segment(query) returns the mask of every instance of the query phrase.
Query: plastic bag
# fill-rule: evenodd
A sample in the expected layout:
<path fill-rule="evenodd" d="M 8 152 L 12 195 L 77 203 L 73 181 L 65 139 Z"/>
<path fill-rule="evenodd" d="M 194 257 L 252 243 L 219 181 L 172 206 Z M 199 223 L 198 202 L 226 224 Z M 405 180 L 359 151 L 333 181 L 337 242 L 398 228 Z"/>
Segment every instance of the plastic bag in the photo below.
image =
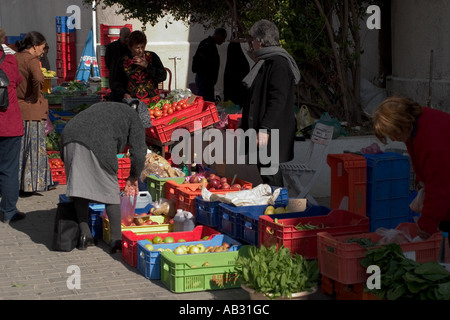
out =
<path fill-rule="evenodd" d="M 297 129 L 298 131 L 302 130 L 302 129 L 312 125 L 316 121 L 312 117 L 308 108 L 306 105 L 302 105 L 297 113 L 296 117 L 297 123 Z"/>
<path fill-rule="evenodd" d="M 53 125 L 48 115 L 47 118 L 45 122 L 45 134 L 48 135 L 50 135 L 48 134 L 54 130 L 54 129 Z"/>
<path fill-rule="evenodd" d="M 176 212 L 176 207 L 174 201 L 163 198 L 160 198 L 159 200 L 153 203 L 153 207 L 151 210 L 151 214 L 156 215 L 161 215 L 167 217 L 173 218 L 175 216 Z"/>
<path fill-rule="evenodd" d="M 237 191 L 224 194 L 217 194 L 210 192 L 207 188 L 203 188 L 201 195 L 205 201 L 219 201 L 224 203 L 233 204 L 236 206 L 261 205 L 274 204 L 282 188 L 275 189 L 272 193 L 272 187 L 266 184 L 261 184 L 252 189 Z"/>
<path fill-rule="evenodd" d="M 414 212 L 418 213 L 422 212 L 425 195 L 425 193 L 424 188 L 420 188 L 418 192 L 416 197 L 415 198 L 410 204 L 410 209 Z"/>
<path fill-rule="evenodd" d="M 348 134 L 337 119 L 330 116 L 328 112 L 324 112 L 321 116 L 319 120 L 317 122 L 325 124 L 333 127 L 333 139 L 335 139 L 341 136 L 341 135 L 345 136 L 349 135 Z M 313 128 L 314 130 L 314 127 L 315 123 L 314 123 Z"/>
<path fill-rule="evenodd" d="M 120 198 L 121 219 L 121 223 L 125 226 L 129 226 L 133 223 L 136 204 L 136 200 L 134 200 L 134 197 L 129 196 L 125 195 L 121 195 Z M 106 218 L 107 218 L 106 208 L 103 212 L 102 216 Z"/>
<path fill-rule="evenodd" d="M 424 241 L 418 236 L 417 236 L 413 238 L 411 234 L 410 235 L 407 229 L 403 230 L 395 229 L 389 229 L 381 227 L 382 228 L 378 228 L 375 232 L 383 237 L 378 241 L 378 244 L 383 245 L 392 243 L 401 244 L 402 244 L 419 241 Z"/>

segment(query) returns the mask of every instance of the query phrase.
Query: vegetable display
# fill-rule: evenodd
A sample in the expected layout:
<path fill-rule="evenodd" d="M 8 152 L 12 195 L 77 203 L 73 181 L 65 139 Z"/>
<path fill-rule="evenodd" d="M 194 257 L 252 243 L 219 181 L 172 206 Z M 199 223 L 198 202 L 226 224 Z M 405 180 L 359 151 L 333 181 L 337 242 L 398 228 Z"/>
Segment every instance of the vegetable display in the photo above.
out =
<path fill-rule="evenodd" d="M 250 246 L 248 251 L 248 255 L 239 255 L 236 261 L 236 272 L 246 286 L 253 289 L 258 293 L 264 293 L 268 298 L 273 299 L 280 297 L 287 297 L 291 298 L 293 293 L 305 291 L 310 291 L 317 286 L 320 270 L 319 271 L 317 260 L 307 260 L 302 256 L 298 254 L 291 255 L 290 250 L 285 247 L 281 247 L 277 250 L 276 246 L 269 247 L 271 248 Z"/>
<path fill-rule="evenodd" d="M 381 289 L 365 289 L 381 299 L 394 300 L 450 300 L 450 273 L 441 265 L 437 262 L 433 261 L 422 263 L 414 261 L 405 257 L 399 244 L 392 243 L 367 251 L 366 256 L 361 262 L 362 266 L 366 268 L 372 265 L 376 265 L 380 268 L 381 274 Z"/>

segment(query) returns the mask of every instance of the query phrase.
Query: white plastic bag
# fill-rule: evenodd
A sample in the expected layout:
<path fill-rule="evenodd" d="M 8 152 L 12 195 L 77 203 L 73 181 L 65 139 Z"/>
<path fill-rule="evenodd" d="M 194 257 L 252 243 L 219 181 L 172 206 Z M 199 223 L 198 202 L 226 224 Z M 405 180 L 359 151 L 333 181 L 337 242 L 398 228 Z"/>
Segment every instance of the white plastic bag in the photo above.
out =
<path fill-rule="evenodd" d="M 282 188 L 275 189 L 272 193 L 272 188 L 266 184 L 261 184 L 252 189 L 233 192 L 228 193 L 224 194 L 216 194 L 211 192 L 205 188 L 202 189 L 202 196 L 205 201 L 218 201 L 229 204 L 233 204 L 236 206 L 261 205 L 274 204 Z"/>
<path fill-rule="evenodd" d="M 418 193 L 415 198 L 411 203 L 410 205 L 410 209 L 414 212 L 420 213 L 422 212 L 425 195 L 425 193 L 424 188 L 420 188 L 422 189 L 419 189 Z"/>
<path fill-rule="evenodd" d="M 313 124 L 314 124 L 315 120 L 312 117 L 308 108 L 306 105 L 302 105 L 297 113 L 296 117 L 297 123 L 297 130 L 299 131 Z"/>

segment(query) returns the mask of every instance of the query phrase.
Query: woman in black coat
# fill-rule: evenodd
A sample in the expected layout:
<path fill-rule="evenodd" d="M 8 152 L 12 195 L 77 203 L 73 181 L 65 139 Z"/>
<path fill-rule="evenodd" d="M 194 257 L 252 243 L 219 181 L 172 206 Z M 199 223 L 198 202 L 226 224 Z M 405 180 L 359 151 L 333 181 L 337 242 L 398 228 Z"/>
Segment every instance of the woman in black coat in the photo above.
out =
<path fill-rule="evenodd" d="M 294 156 L 294 147 L 296 128 L 296 121 L 294 108 L 295 102 L 295 85 L 300 81 L 300 72 L 293 58 L 280 46 L 278 29 L 272 22 L 265 20 L 260 20 L 253 25 L 249 32 L 252 42 L 253 56 L 256 63 L 243 81 L 249 90 L 248 100 L 243 109 L 242 130 L 255 129 L 257 132 L 258 158 L 257 165 L 263 182 L 273 186 L 283 186 L 283 180 L 279 167 L 280 163 L 291 161 Z M 268 151 L 267 157 L 260 157 L 266 153 L 262 152 L 266 146 Z"/>

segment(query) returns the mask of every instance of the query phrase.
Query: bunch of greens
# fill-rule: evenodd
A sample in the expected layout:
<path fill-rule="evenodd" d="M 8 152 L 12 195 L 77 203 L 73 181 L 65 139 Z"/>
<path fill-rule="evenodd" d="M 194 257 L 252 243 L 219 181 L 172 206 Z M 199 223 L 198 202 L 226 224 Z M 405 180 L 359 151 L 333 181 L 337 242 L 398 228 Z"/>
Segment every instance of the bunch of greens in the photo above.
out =
<path fill-rule="evenodd" d="M 255 290 L 255 292 L 265 294 L 268 298 L 273 299 L 280 297 L 287 297 L 291 298 L 293 293 L 308 291 L 317 286 L 320 271 L 318 267 L 317 260 L 307 260 L 298 254 L 291 255 L 290 250 L 285 247 L 281 247 L 277 250 L 276 246 L 272 246 L 268 248 L 261 246 L 260 248 L 253 246 L 249 246 L 248 254 L 238 256 L 236 263 L 236 271 L 240 279 L 246 286 Z"/>
<path fill-rule="evenodd" d="M 399 244 L 392 243 L 367 251 L 366 256 L 361 262 L 362 266 L 366 268 L 371 265 L 375 265 L 379 267 L 381 272 L 381 289 L 365 289 L 381 299 L 394 300 L 450 300 L 450 273 L 442 266 L 437 262 L 433 261 L 422 263 L 414 261 L 405 257 Z"/>

